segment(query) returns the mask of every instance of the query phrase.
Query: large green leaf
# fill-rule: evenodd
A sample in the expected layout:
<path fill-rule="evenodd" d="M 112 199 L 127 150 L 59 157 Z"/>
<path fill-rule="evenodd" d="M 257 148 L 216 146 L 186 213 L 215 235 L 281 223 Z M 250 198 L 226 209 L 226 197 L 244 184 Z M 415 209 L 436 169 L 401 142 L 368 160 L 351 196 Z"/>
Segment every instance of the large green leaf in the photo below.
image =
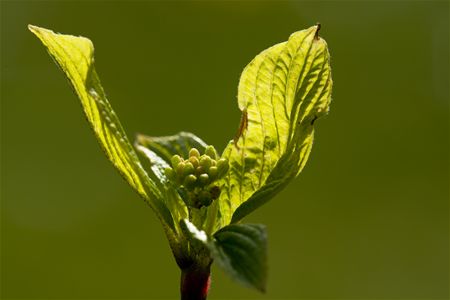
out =
<path fill-rule="evenodd" d="M 30 25 L 29 28 L 42 42 L 51 56 L 67 77 L 70 83 L 81 102 L 86 117 L 107 157 L 133 189 L 139 193 L 154 210 L 165 225 L 174 228 L 172 217 L 164 202 L 164 197 L 157 183 L 157 178 L 154 174 L 145 172 L 121 125 L 117 116 L 108 101 L 94 67 L 94 48 L 92 43 L 88 38 L 57 34 L 50 30 Z"/>
<path fill-rule="evenodd" d="M 287 42 L 280 43 L 260 53 L 245 68 L 241 76 L 238 92 L 238 105 L 243 114 L 238 136 L 228 144 L 222 155 L 230 161 L 230 172 L 222 183 L 224 188 L 220 200 L 220 210 L 221 218 L 219 227 L 225 226 L 229 221 L 236 222 L 267 201 L 301 171 L 309 155 L 313 139 L 313 125 L 315 120 L 328 112 L 332 85 L 329 53 L 326 42 L 318 36 L 319 25 L 292 34 Z"/>
<path fill-rule="evenodd" d="M 252 287 L 264 292 L 266 287 L 267 267 L 267 239 L 266 226 L 259 224 L 233 224 L 225 227 L 214 234 L 213 238 L 209 238 L 205 232 L 197 229 L 195 225 L 184 219 L 182 224 L 185 231 L 188 231 L 190 237 L 206 246 L 210 251 L 211 255 L 221 268 L 234 279 L 247 286 Z"/>

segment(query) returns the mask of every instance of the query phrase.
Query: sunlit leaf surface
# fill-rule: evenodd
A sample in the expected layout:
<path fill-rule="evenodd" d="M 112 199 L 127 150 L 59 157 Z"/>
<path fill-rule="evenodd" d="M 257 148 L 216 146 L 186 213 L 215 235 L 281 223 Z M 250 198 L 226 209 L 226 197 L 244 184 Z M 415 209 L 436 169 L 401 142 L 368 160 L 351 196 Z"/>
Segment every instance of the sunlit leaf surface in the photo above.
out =
<path fill-rule="evenodd" d="M 50 30 L 29 25 L 29 28 L 42 42 L 51 56 L 67 77 L 70 83 L 81 102 L 86 117 L 107 157 L 125 179 L 147 202 L 155 211 L 164 224 L 173 228 L 173 221 L 171 215 L 164 202 L 164 198 L 158 186 L 155 174 L 147 173 L 143 168 L 121 125 L 117 116 L 108 101 L 94 67 L 94 48 L 92 43 L 88 38 L 57 34 Z"/>
<path fill-rule="evenodd" d="M 230 172 L 223 182 L 224 188 L 220 200 L 220 227 L 231 221 L 236 222 L 267 201 L 301 171 L 309 155 L 313 140 L 313 125 L 315 120 L 328 112 L 332 85 L 329 53 L 326 42 L 318 35 L 319 26 L 312 27 L 292 34 L 288 41 L 276 45 L 262 52 L 247 65 L 241 76 L 238 92 L 238 102 L 242 115 L 238 136 L 228 144 L 223 154 L 230 162 Z"/>

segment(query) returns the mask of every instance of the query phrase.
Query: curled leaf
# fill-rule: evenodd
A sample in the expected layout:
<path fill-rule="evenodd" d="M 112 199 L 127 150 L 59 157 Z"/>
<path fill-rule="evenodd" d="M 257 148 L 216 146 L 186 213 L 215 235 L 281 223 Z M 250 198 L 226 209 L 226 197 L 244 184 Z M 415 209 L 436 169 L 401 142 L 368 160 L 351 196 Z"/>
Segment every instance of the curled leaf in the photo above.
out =
<path fill-rule="evenodd" d="M 171 170 L 173 177 L 169 179 L 167 175 L 171 167 L 183 167 L 183 170 L 177 170 L 188 176 L 190 173 L 188 169 L 194 166 L 184 164 L 180 165 L 182 158 L 188 158 L 192 150 L 204 152 L 207 146 L 205 142 L 194 134 L 187 132 L 180 132 L 174 135 L 155 137 L 139 134 L 136 136 L 135 145 L 136 149 L 148 159 L 150 164 L 150 168 L 162 184 L 162 188 L 165 194 L 166 204 L 172 214 L 177 231 L 180 220 L 188 217 L 188 213 L 187 206 L 185 202 L 188 196 L 184 194 L 184 190 L 177 189 L 178 193 L 174 189 L 174 184 L 176 181 L 176 174 L 175 170 Z M 187 188 L 190 182 L 186 182 Z"/>
<path fill-rule="evenodd" d="M 178 132 L 180 133 L 170 136 L 165 136 L 157 137 L 147 136 L 142 134 L 138 134 L 136 138 L 135 144 L 138 146 L 142 146 L 151 150 L 166 161 L 169 164 L 171 164 L 172 155 L 173 156 L 177 154 L 180 156 L 185 158 L 190 156 L 189 153 L 192 148 L 196 148 L 198 150 L 203 153 L 207 145 L 205 142 L 195 135 L 191 133 L 187 132 Z"/>

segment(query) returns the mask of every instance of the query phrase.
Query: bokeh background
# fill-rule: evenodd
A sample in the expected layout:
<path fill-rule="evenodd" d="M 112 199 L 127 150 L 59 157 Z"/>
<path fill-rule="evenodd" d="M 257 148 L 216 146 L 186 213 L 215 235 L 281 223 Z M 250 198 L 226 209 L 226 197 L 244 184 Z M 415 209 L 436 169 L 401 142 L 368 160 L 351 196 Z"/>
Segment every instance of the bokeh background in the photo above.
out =
<path fill-rule="evenodd" d="M 449 299 L 449 1 L 383 1 L 247 2 L 59 1 L 1 1 L 1 299 L 114 299 L 177 299 L 179 274 L 160 225 L 152 212 L 125 183 L 105 158 L 81 113 L 80 105 L 64 78 L 38 41 L 26 28 L 29 23 L 68 33 L 87 36 L 95 42 L 97 68 L 110 100 L 131 138 L 137 132 L 153 135 L 168 135 L 183 130 L 192 131 L 221 150 L 236 132 L 240 116 L 236 101 L 238 79 L 243 68 L 259 51 L 287 39 L 292 32 L 322 22 L 321 36 L 327 40 L 331 50 L 334 82 L 333 102 L 329 116 L 317 122 L 316 140 L 310 160 L 300 177 L 268 204 L 247 218 L 247 222 L 267 223 L 269 234 L 269 277 L 267 294 L 263 295 L 236 284 L 215 267 L 210 299 Z"/>

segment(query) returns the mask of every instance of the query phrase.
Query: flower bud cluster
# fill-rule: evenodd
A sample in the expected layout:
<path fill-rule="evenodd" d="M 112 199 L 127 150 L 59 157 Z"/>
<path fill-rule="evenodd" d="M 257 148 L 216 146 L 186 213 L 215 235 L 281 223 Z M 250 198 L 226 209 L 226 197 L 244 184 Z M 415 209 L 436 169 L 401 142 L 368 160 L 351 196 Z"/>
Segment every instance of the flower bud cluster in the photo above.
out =
<path fill-rule="evenodd" d="M 171 160 L 172 168 L 166 168 L 165 173 L 167 177 L 176 187 L 180 195 L 186 204 L 191 207 L 200 208 L 203 206 L 209 206 L 213 200 L 217 199 L 220 193 L 220 188 L 214 183 L 219 179 L 223 177 L 227 172 L 229 167 L 228 160 L 224 158 L 218 159 L 216 151 L 213 146 L 207 146 L 203 155 L 195 148 L 190 149 L 188 159 L 184 159 L 178 155 L 174 155 Z"/>

